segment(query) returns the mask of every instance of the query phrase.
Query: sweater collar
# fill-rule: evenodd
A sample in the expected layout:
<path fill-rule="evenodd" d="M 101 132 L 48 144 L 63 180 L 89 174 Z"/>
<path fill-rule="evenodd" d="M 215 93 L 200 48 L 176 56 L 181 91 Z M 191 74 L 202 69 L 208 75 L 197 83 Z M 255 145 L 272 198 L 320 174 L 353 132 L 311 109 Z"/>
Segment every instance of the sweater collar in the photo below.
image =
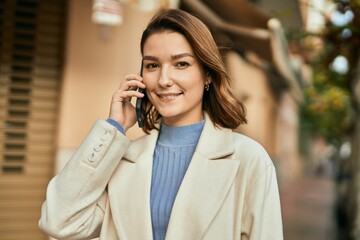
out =
<path fill-rule="evenodd" d="M 164 146 L 177 147 L 182 146 L 193 145 L 197 144 L 205 123 L 205 120 L 192 124 L 183 126 L 170 126 L 163 123 L 161 125 L 158 141 L 157 143 Z"/>

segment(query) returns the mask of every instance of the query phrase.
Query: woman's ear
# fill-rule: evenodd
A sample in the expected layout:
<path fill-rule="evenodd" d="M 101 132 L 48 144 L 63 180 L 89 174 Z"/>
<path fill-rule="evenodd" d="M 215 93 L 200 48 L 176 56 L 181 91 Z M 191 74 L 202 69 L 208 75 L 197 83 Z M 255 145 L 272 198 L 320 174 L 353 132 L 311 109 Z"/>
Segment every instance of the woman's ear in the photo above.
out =
<path fill-rule="evenodd" d="M 209 71 L 206 71 L 205 73 L 206 77 L 205 84 L 207 85 L 211 83 L 212 81 L 211 75 Z"/>
<path fill-rule="evenodd" d="M 209 71 L 207 70 L 205 70 L 206 81 L 204 82 L 209 83 L 211 83 L 211 75 Z"/>
<path fill-rule="evenodd" d="M 205 87 L 204 86 L 205 90 L 205 91 L 209 91 L 210 85 L 212 81 L 212 80 L 211 76 L 209 72 L 204 73 L 206 74 Z"/>

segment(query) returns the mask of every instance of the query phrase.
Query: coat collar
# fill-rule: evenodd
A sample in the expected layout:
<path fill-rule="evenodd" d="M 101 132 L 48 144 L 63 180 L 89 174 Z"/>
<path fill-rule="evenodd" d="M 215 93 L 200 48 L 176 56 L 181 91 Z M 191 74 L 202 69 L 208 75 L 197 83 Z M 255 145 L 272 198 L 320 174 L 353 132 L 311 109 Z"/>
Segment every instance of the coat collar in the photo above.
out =
<path fill-rule="evenodd" d="M 204 128 L 200 136 L 198 144 L 195 151 L 210 160 L 217 159 L 233 153 L 234 151 L 233 141 L 231 132 L 233 131 L 231 129 L 227 129 L 216 127 L 214 125 L 210 119 L 210 118 L 205 112 L 205 123 Z M 154 151 L 159 133 L 158 130 L 152 130 L 149 135 L 146 135 L 141 138 L 133 143 L 125 154 L 124 158 L 131 162 L 135 162 L 140 159 L 138 155 L 152 155 Z M 148 146 L 145 149 L 144 146 Z"/>
<path fill-rule="evenodd" d="M 195 151 L 196 152 L 202 155 L 206 158 L 212 160 L 218 159 L 231 154 L 235 151 L 233 143 L 232 130 L 228 129 L 218 128 L 214 126 L 208 115 L 205 115 L 206 122 L 205 123 L 204 129 L 200 137 L 197 147 Z"/>
<path fill-rule="evenodd" d="M 227 194 L 235 177 L 240 162 L 231 158 L 235 150 L 231 130 L 227 129 L 215 128 L 208 116 L 205 116 L 206 121 L 196 149 L 179 190 L 173 207 L 167 232 L 166 239 L 201 239 L 219 209 Z M 158 134 L 157 130 L 152 132 L 148 135 L 141 138 L 133 143 L 124 157 L 125 162 L 121 163 L 115 173 L 109 185 L 109 196 L 114 222 L 118 231 L 124 232 L 128 239 L 141 239 L 148 240 L 152 239 L 150 204 L 150 196 L 152 165 L 152 160 Z"/>

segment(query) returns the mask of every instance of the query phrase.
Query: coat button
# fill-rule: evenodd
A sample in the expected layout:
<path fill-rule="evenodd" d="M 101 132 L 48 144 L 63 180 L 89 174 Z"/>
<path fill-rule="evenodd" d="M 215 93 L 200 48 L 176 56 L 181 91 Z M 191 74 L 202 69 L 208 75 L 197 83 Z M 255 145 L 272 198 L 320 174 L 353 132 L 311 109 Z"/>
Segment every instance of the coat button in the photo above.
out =
<path fill-rule="evenodd" d="M 95 155 L 96 154 L 92 153 L 88 155 L 88 159 L 91 163 L 92 162 L 95 160 Z"/>
<path fill-rule="evenodd" d="M 103 136 L 102 134 L 100 138 L 102 141 L 106 141 L 109 137 L 109 134 L 106 130 L 103 134 Z"/>
<path fill-rule="evenodd" d="M 93 148 L 95 152 L 100 152 L 102 150 L 103 146 L 103 144 L 99 144 L 95 146 L 93 147 L 95 148 Z"/>

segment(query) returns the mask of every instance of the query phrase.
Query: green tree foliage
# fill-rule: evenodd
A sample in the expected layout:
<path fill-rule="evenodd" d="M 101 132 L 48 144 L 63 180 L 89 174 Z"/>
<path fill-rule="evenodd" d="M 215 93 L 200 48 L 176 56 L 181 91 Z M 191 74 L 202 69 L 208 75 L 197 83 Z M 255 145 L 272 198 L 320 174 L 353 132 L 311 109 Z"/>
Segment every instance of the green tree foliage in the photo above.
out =
<path fill-rule="evenodd" d="M 332 0 L 336 4 L 337 14 L 349 14 L 349 10 L 353 15 L 353 19 L 345 24 L 341 24 L 331 21 L 331 16 L 327 16 L 326 25 L 322 33 L 316 35 L 307 33 L 303 35 L 301 42 L 303 47 L 307 45 L 303 43 L 310 42 L 315 38 L 320 39 L 321 44 L 317 46 L 317 51 L 308 48 L 304 51 L 308 53 L 308 60 L 313 69 L 313 78 L 312 83 L 305 87 L 304 92 L 305 100 L 301 109 L 302 130 L 312 134 L 320 135 L 331 142 L 338 143 L 350 134 L 356 113 L 355 112 L 352 90 L 352 81 L 359 57 L 360 41 L 360 0 L 353 0 L 349 1 L 345 0 Z M 330 67 L 337 56 L 342 56 L 346 58 L 348 63 L 348 71 L 345 73 L 339 73 Z"/>
<path fill-rule="evenodd" d="M 344 78 L 341 76 L 336 77 L 337 74 L 326 69 L 319 68 L 315 70 L 314 75 L 313 83 L 305 88 L 304 93 L 305 99 L 301 109 L 302 130 L 303 130 L 309 133 L 321 136 L 333 143 L 337 143 L 347 136 L 351 128 L 353 121 L 353 110 L 350 93 L 345 89 L 333 83 L 339 81 L 339 78 Z"/>

